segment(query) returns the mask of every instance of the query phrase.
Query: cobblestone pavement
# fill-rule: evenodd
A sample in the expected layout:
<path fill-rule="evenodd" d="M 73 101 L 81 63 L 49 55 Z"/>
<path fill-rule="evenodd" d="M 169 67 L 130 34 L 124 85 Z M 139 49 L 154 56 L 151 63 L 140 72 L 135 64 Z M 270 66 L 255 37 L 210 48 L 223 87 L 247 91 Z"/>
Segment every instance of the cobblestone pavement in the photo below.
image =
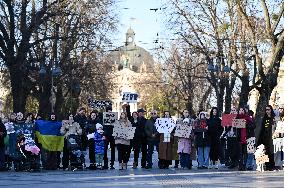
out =
<path fill-rule="evenodd" d="M 119 164 L 115 164 L 116 170 L 99 170 L 93 171 L 89 170 L 79 171 L 64 171 L 60 170 L 56 171 L 43 171 L 38 173 L 20 172 L 8 171 L 10 172 L 0 172 L 0 187 L 19 188 L 30 188 L 34 187 L 41 188 L 57 188 L 66 187 L 70 188 L 97 187 L 101 188 L 112 187 L 133 187 L 137 188 L 142 187 L 154 187 L 152 188 L 169 187 L 256 187 L 260 188 L 265 187 L 284 187 L 284 171 L 274 172 L 266 172 L 262 173 L 253 171 L 248 172 L 230 171 L 225 168 L 204 170 L 197 170 L 195 166 L 192 170 L 173 169 L 161 170 L 157 168 L 157 161 L 155 159 L 153 169 L 148 170 L 139 168 L 134 170 L 131 167 L 132 162 L 130 162 L 128 170 L 121 171 L 117 170 Z"/>

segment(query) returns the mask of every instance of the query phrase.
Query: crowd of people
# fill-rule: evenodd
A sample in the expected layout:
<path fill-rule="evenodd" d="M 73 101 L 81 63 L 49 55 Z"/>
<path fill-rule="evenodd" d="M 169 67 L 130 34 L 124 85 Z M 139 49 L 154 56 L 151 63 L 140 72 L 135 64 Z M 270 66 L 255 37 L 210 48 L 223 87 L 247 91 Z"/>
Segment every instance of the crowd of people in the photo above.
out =
<path fill-rule="evenodd" d="M 18 171 L 27 169 L 19 167 L 29 161 L 29 166 L 28 170 L 39 170 L 42 168 L 48 170 L 55 170 L 59 169 L 68 170 L 72 161 L 71 153 L 74 154 L 77 162 L 79 156 L 82 168 L 86 167 L 90 170 L 101 169 L 115 169 L 114 163 L 116 158 L 116 152 L 120 170 L 126 169 L 131 165 L 133 169 L 141 168 L 150 169 L 153 167 L 153 155 L 154 151 L 158 151 L 158 167 L 161 169 L 168 169 L 171 165 L 175 168 L 192 169 L 193 165 L 193 161 L 197 160 L 197 169 L 205 169 L 212 168 L 217 169 L 223 166 L 230 169 L 247 170 L 256 170 L 254 154 L 247 152 L 247 139 L 255 137 L 255 130 L 256 126 L 253 111 L 249 110 L 248 107 L 232 108 L 230 114 L 236 114 L 236 119 L 243 119 L 246 123 L 245 128 L 236 128 L 232 126 L 222 126 L 222 121 L 217 107 L 212 108 L 208 117 L 202 111 L 195 117 L 190 117 L 188 109 L 183 110 L 180 123 L 185 124 L 191 134 L 187 137 L 181 137 L 175 136 L 175 128 L 170 134 L 169 140 L 165 142 L 167 135 L 158 132 L 155 123 L 159 115 L 157 110 L 151 110 L 149 119 L 146 118 L 146 112 L 143 108 L 131 113 L 129 105 L 123 105 L 123 111 L 113 126 L 103 124 L 102 113 L 97 111 L 92 111 L 87 118 L 85 107 L 81 107 L 78 111 L 76 115 L 69 114 L 67 118 L 69 124 L 64 123 L 60 124 L 60 133 L 63 138 L 63 149 L 47 149 L 37 136 L 36 131 L 38 131 L 37 124 L 44 122 L 48 123 L 59 122 L 55 114 L 51 114 L 48 120 L 44 120 L 38 115 L 35 119 L 32 113 L 28 113 L 24 119 L 22 112 L 10 114 L 9 118 L 3 118 L 0 122 L 0 170 L 12 170 L 13 168 Z M 284 106 L 280 106 L 278 115 L 276 116 L 272 107 L 268 105 L 261 125 L 259 138 L 255 144 L 255 146 L 262 144 L 265 146 L 265 151 L 269 158 L 269 162 L 265 163 L 266 170 L 281 170 L 283 162 L 283 152 L 274 153 L 273 147 L 273 139 L 278 138 L 283 138 L 283 134 L 275 134 L 274 130 L 278 121 L 284 121 Z M 123 128 L 132 127 L 136 127 L 133 139 L 117 137 L 113 135 L 113 130 L 115 126 L 119 126 Z M 161 118 L 171 118 L 170 111 L 164 111 Z M 27 150 L 26 144 L 26 140 L 34 140 L 34 142 L 28 142 L 33 149 Z M 134 154 L 133 164 L 128 164 L 132 151 Z M 85 157 L 89 157 L 90 165 L 85 166 Z M 110 106 L 105 108 L 105 112 L 111 112 L 112 110 Z M 74 164 L 75 168 L 79 168 L 79 166 Z M 79 149 L 82 153 L 77 153 Z M 85 155 L 87 150 L 89 155 Z"/>

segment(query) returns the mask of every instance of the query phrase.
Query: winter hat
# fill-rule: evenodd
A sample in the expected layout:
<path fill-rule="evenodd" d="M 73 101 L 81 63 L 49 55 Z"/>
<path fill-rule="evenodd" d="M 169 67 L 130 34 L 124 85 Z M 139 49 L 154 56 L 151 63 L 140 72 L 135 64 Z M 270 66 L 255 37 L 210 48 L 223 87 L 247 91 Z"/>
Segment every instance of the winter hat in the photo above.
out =
<path fill-rule="evenodd" d="M 183 123 L 189 123 L 190 122 L 188 118 L 185 118 L 183 121 Z"/>
<path fill-rule="evenodd" d="M 96 128 L 98 131 L 99 128 L 103 128 L 103 126 L 99 123 L 96 124 Z"/>

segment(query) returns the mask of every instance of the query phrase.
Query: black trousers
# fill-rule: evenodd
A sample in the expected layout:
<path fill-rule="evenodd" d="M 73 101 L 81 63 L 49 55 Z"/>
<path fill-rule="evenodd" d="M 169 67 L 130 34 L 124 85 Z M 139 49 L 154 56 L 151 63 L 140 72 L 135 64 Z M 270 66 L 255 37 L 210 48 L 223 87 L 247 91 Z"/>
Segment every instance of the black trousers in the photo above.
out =
<path fill-rule="evenodd" d="M 240 144 L 240 152 L 239 163 L 239 167 L 245 168 L 244 167 L 246 166 L 247 156 L 247 145 L 245 144 Z"/>
<path fill-rule="evenodd" d="M 132 143 L 133 143 L 134 155 L 134 162 L 138 164 L 139 153 L 141 152 L 142 154 L 141 163 L 141 167 L 145 167 L 146 166 L 147 152 L 147 142 L 145 138 L 144 140 L 141 138 L 137 138 L 139 139 L 134 139 Z"/>
<path fill-rule="evenodd" d="M 64 139 L 64 143 L 63 154 L 62 162 L 63 168 L 64 169 L 68 168 L 69 164 L 69 152 L 70 152 L 67 148 L 67 141 L 68 140 Z"/>
<path fill-rule="evenodd" d="M 240 146 L 238 142 L 236 137 L 228 137 L 227 140 L 227 145 L 228 149 L 227 149 L 231 162 L 231 164 L 236 165 L 240 164 L 239 163 L 240 150 Z"/>
<path fill-rule="evenodd" d="M 118 159 L 119 163 L 127 163 L 129 160 L 129 154 L 128 156 L 129 150 L 130 145 L 129 147 L 129 145 L 117 144 L 118 155 Z"/>
<path fill-rule="evenodd" d="M 108 146 L 110 143 L 111 153 L 111 160 L 110 165 L 112 166 L 114 165 L 115 157 L 115 141 L 113 136 L 107 137 L 107 140 L 105 141 L 104 156 L 104 166 L 107 167 L 108 167 L 108 155 L 107 157 L 108 150 Z"/>
<path fill-rule="evenodd" d="M 92 140 L 91 138 L 88 142 L 89 150 L 89 156 L 90 162 L 91 164 L 95 164 L 95 145 L 93 137 Z"/>

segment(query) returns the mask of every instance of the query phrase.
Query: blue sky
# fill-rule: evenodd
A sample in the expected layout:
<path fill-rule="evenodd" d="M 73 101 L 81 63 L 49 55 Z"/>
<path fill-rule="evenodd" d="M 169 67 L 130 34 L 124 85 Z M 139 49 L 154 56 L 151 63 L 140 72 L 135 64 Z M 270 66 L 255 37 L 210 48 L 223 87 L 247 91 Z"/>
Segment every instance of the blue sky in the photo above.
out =
<path fill-rule="evenodd" d="M 135 38 L 135 42 L 137 45 L 149 50 L 149 49 L 154 48 L 154 41 L 157 37 L 157 33 L 161 33 L 163 29 L 162 16 L 162 10 L 155 11 L 149 9 L 154 8 L 161 8 L 163 0 L 122 0 L 118 3 L 120 15 L 120 21 L 118 31 L 118 35 L 113 37 L 115 40 L 114 45 L 117 46 L 123 45 L 123 42 L 125 42 L 125 33 L 130 26 L 136 33 Z"/>

